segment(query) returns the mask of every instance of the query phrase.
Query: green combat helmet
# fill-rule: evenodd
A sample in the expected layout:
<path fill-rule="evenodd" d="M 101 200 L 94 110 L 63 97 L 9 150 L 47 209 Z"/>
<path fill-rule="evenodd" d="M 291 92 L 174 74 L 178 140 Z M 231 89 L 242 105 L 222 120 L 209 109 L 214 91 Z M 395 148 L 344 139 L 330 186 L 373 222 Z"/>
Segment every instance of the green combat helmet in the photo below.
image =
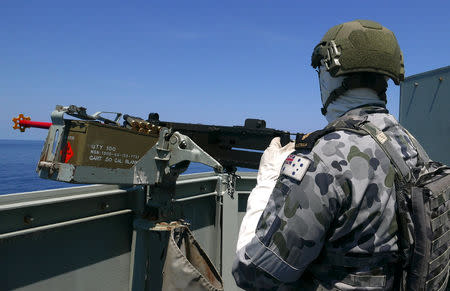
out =
<path fill-rule="evenodd" d="M 373 89 L 377 92 L 381 99 L 385 99 L 385 92 L 387 87 L 387 83 L 377 76 L 383 75 L 391 78 L 397 86 L 404 78 L 404 69 L 403 56 L 394 33 L 380 24 L 376 22 L 368 20 L 356 20 L 334 26 L 327 32 L 319 43 L 314 49 L 311 60 L 311 64 L 315 69 L 323 64 L 332 77 L 345 76 L 350 76 L 344 80 L 343 86 L 336 89 L 334 94 L 330 95 L 322 110 L 324 115 L 329 104 L 335 100 L 347 90 L 364 87 L 368 87 Z M 355 73 L 364 73 L 355 75 L 358 77 L 349 78 Z"/>

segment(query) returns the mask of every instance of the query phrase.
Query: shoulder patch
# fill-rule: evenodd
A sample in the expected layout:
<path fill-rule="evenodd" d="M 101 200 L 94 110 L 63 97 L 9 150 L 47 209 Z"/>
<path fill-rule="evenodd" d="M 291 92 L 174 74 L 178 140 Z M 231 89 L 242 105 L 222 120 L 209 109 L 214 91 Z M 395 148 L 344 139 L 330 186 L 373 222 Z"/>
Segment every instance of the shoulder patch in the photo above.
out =
<path fill-rule="evenodd" d="M 297 133 L 296 138 L 295 145 L 295 149 L 298 150 L 303 149 L 307 149 L 311 150 L 315 145 L 316 141 L 323 136 L 327 134 L 335 131 L 335 128 L 327 128 L 326 126 L 326 128 L 312 132 L 307 134 L 303 134 Z"/>
<path fill-rule="evenodd" d="M 282 167 L 281 174 L 289 177 L 298 181 L 301 181 L 307 171 L 308 168 L 311 162 L 310 160 L 306 158 L 299 155 L 294 154 L 290 154 L 285 161 Z"/>

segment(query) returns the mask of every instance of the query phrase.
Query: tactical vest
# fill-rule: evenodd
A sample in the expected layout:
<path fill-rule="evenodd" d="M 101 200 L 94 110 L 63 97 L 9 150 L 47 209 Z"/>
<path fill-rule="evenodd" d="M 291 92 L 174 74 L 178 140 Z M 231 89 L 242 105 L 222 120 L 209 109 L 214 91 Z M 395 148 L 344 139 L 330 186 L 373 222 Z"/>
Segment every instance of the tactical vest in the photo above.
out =
<path fill-rule="evenodd" d="M 327 253 L 324 255 L 330 264 L 340 267 L 347 267 L 372 266 L 376 268 L 398 259 L 397 266 L 397 285 L 396 290 L 439 291 L 448 290 L 447 286 L 449 277 L 450 243 L 450 167 L 430 160 L 426 152 L 413 136 L 404 128 L 418 154 L 418 167 L 410 170 L 400 152 L 395 149 L 390 138 L 365 118 L 351 117 L 344 116 L 321 130 L 306 135 L 298 134 L 296 138 L 296 149 L 312 149 L 319 138 L 329 133 L 340 130 L 349 131 L 362 135 L 370 135 L 382 149 L 396 169 L 396 193 L 397 203 L 396 212 L 398 228 L 398 241 L 399 253 L 395 258 L 389 253 L 374 254 L 368 257 L 349 257 L 344 254 Z M 350 274 L 348 278 L 344 278 L 342 282 L 361 287 L 382 287 L 379 276 L 357 276 Z M 319 284 L 316 290 L 326 290 Z"/>

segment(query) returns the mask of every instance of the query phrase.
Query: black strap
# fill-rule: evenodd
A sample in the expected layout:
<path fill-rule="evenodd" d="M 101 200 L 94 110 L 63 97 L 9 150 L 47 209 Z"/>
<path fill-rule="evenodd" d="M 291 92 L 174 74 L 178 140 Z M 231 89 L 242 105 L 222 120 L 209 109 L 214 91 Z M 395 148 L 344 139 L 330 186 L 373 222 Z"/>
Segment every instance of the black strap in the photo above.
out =
<path fill-rule="evenodd" d="M 366 134 L 370 135 L 379 145 L 394 165 L 401 178 L 406 182 L 410 181 L 411 177 L 411 171 L 400 153 L 398 153 L 392 142 L 391 138 L 387 136 L 379 129 L 374 125 L 366 120 L 366 118 L 353 118 L 355 119 L 347 118 L 340 118 L 323 129 L 307 134 L 297 134 L 296 138 L 295 149 L 297 150 L 304 149 L 311 150 L 315 145 L 318 139 L 327 134 L 340 130 L 352 131 L 356 133 L 365 135 Z"/>
<path fill-rule="evenodd" d="M 319 130 L 306 134 L 297 133 L 296 138 L 295 145 L 295 149 L 298 150 L 302 149 L 311 150 L 315 145 L 318 139 L 319 139 L 325 135 L 337 131 L 342 130 L 354 132 L 358 134 L 367 134 L 359 128 L 361 123 L 365 121 L 365 119 L 354 119 L 344 118 L 346 119 L 341 118 L 330 124 L 322 130 Z"/>
<path fill-rule="evenodd" d="M 341 86 L 332 91 L 326 101 L 321 110 L 322 114 L 326 116 L 328 106 L 333 102 L 338 99 L 338 97 L 342 95 L 347 91 L 352 89 L 363 88 L 370 88 L 375 90 L 380 99 L 386 103 L 387 102 L 386 95 L 387 86 L 387 82 L 384 76 L 378 74 L 366 72 L 359 73 L 350 75 L 343 80 Z"/>

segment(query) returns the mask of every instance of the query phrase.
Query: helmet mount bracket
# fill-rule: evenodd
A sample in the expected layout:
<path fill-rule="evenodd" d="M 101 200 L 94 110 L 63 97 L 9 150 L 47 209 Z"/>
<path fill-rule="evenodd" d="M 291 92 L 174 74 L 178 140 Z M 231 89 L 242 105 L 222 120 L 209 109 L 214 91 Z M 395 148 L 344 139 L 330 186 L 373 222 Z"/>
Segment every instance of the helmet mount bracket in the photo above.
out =
<path fill-rule="evenodd" d="M 341 65 L 339 61 L 339 57 L 341 56 L 341 53 L 336 44 L 335 41 L 331 40 L 331 41 L 327 43 L 325 47 L 322 49 L 326 50 L 326 54 L 322 57 L 321 64 L 325 66 L 328 72 L 329 71 L 333 71 L 338 69 Z"/>

